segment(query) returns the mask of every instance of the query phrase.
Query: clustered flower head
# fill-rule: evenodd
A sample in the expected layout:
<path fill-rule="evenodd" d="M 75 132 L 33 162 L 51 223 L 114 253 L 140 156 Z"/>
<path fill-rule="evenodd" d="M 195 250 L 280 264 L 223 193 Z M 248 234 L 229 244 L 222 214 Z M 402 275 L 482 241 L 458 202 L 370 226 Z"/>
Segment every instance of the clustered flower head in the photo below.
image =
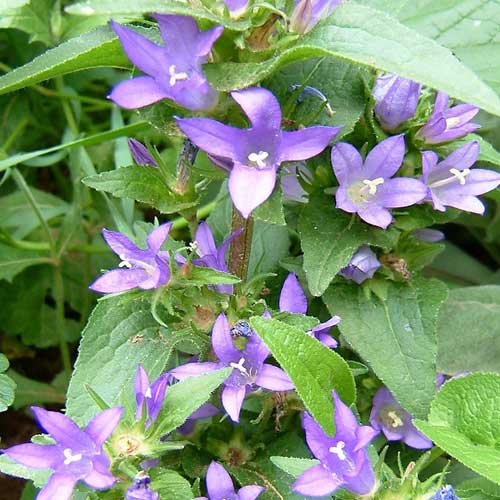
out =
<path fill-rule="evenodd" d="M 30 407 L 37 419 L 41 428 L 51 436 L 56 443 L 52 445 L 43 445 L 31 443 L 17 445 L 2 451 L 12 460 L 33 469 L 49 469 L 54 470 L 49 480 L 37 496 L 37 500 L 69 500 L 77 482 L 81 480 L 92 489 L 99 490 L 110 488 L 116 481 L 115 477 L 109 472 L 110 460 L 103 448 L 104 443 L 111 435 L 119 423 L 123 412 L 123 408 L 111 408 L 103 411 L 96 415 L 82 431 L 71 419 L 60 413 L 45 410 L 39 407 Z"/>

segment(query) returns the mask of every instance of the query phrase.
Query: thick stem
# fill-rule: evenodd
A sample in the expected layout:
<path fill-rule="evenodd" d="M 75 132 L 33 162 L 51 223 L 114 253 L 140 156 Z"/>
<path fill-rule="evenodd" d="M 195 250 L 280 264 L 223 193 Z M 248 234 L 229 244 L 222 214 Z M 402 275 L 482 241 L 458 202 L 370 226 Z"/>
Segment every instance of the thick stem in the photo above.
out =
<path fill-rule="evenodd" d="M 69 349 L 65 339 L 65 325 L 64 302 L 64 285 L 61 270 L 59 266 L 55 266 L 53 270 L 54 288 L 54 298 L 56 305 L 56 330 L 59 340 L 60 349 L 66 380 L 68 383 L 71 376 L 71 369 L 72 369 Z"/>
<path fill-rule="evenodd" d="M 243 230 L 239 236 L 233 240 L 231 245 L 230 260 L 230 272 L 243 280 L 246 280 L 250 255 L 253 231 L 253 220 L 250 216 L 248 219 L 243 218 L 236 208 L 233 208 L 232 223 L 232 231 L 233 233 L 243 228 Z"/>

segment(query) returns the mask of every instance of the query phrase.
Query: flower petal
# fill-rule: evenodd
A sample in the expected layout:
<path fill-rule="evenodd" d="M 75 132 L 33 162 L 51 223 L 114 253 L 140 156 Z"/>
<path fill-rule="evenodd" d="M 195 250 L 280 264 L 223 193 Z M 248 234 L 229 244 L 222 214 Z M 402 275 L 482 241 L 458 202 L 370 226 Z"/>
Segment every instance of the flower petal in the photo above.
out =
<path fill-rule="evenodd" d="M 358 210 L 358 206 L 353 203 L 349 196 L 346 188 L 341 185 L 338 188 L 335 195 L 336 204 L 336 208 L 338 208 L 349 213 L 356 213 Z"/>
<path fill-rule="evenodd" d="M 149 277 L 144 269 L 114 269 L 97 278 L 89 287 L 91 290 L 102 293 L 114 293 L 126 291 L 137 287 Z"/>
<path fill-rule="evenodd" d="M 54 445 L 41 445 L 30 443 L 18 445 L 2 450 L 3 453 L 16 462 L 34 469 L 56 469 L 60 464 L 64 462 L 64 457 L 59 447 Z"/>
<path fill-rule="evenodd" d="M 258 498 L 260 494 L 264 491 L 265 488 L 261 486 L 255 485 L 249 485 L 241 488 L 238 492 L 238 500 L 254 500 Z"/>
<path fill-rule="evenodd" d="M 164 89 L 150 76 L 141 76 L 122 81 L 114 87 L 108 97 L 110 99 L 119 106 L 126 109 L 132 109 L 141 108 L 170 97 L 170 94 Z"/>
<path fill-rule="evenodd" d="M 375 479 L 374 472 L 366 451 L 360 465 L 358 462 L 357 474 L 351 476 L 345 475 L 344 478 L 344 487 L 354 493 L 360 495 L 367 495 L 372 491 L 375 485 Z"/>
<path fill-rule="evenodd" d="M 447 196 L 453 192 L 462 195 L 471 195 L 475 196 L 483 194 L 493 190 L 500 185 L 500 173 L 490 170 L 473 168 L 467 176 L 465 185 L 452 185 L 446 186 L 446 190 Z M 440 193 L 445 191 L 445 189 L 441 188 Z"/>
<path fill-rule="evenodd" d="M 161 247 L 167 238 L 169 233 L 172 226 L 172 223 L 169 222 L 161 225 L 155 228 L 151 231 L 147 237 L 147 242 L 148 248 L 152 254 L 157 254 Z"/>
<path fill-rule="evenodd" d="M 354 434 L 359 427 L 356 419 L 351 409 L 346 405 L 345 405 L 336 392 L 333 389 L 332 394 L 333 398 L 335 407 L 335 412 L 334 416 L 337 432 L 348 433 Z"/>
<path fill-rule="evenodd" d="M 139 248 L 125 235 L 119 232 L 103 229 L 102 235 L 107 244 L 113 251 L 113 252 L 119 256 L 121 260 L 143 260 L 148 257 L 148 253 Z"/>
<path fill-rule="evenodd" d="M 373 206 L 368 207 L 368 208 L 360 210 L 357 212 L 361 219 L 370 224 L 386 229 L 391 223 L 393 219 L 391 213 L 386 209 L 381 207 Z"/>
<path fill-rule="evenodd" d="M 78 479 L 73 476 L 60 473 L 54 473 L 50 478 L 46 484 L 38 494 L 36 498 L 38 500 L 70 500 L 72 496 L 72 493 Z"/>
<path fill-rule="evenodd" d="M 170 371 L 169 373 L 178 380 L 183 380 L 190 377 L 205 374 L 218 369 L 219 367 L 219 363 L 209 362 L 201 362 L 199 363 L 188 363 L 177 367 Z"/>
<path fill-rule="evenodd" d="M 432 448 L 433 444 L 432 441 L 415 428 L 412 423 L 408 431 L 405 435 L 402 440 L 407 445 L 416 449 L 427 449 Z"/>
<path fill-rule="evenodd" d="M 230 476 L 223 466 L 212 460 L 208 468 L 206 478 L 206 484 L 209 497 L 215 499 L 232 498 L 235 494 L 233 482 Z"/>
<path fill-rule="evenodd" d="M 258 206 L 265 202 L 271 195 L 274 189 L 276 182 L 276 169 L 273 167 L 262 169 L 248 167 L 236 162 L 229 176 L 229 191 L 233 202 L 244 218 L 248 218 L 251 212 Z"/>
<path fill-rule="evenodd" d="M 461 210 L 478 214 L 483 215 L 485 211 L 485 206 L 477 197 L 465 195 L 466 196 L 446 196 L 446 192 L 444 195 L 440 195 L 439 202 L 443 204 L 441 205 L 453 207 Z M 434 205 L 435 209 L 439 210 L 435 203 Z"/>
<path fill-rule="evenodd" d="M 348 143 L 342 142 L 333 145 L 331 152 L 331 164 L 336 177 L 340 185 L 350 184 L 354 181 L 361 179 L 364 174 L 363 169 L 363 164 L 361 155 L 355 147 Z"/>
<path fill-rule="evenodd" d="M 341 321 L 341 317 L 336 315 L 334 315 L 327 321 L 319 324 L 314 327 L 313 326 L 312 332 L 315 334 L 324 334 L 328 333 L 330 329 L 334 326 L 338 325 Z"/>
<path fill-rule="evenodd" d="M 214 352 L 219 359 L 221 361 L 226 364 L 232 362 L 236 362 L 243 356 L 241 351 L 240 351 L 234 346 L 232 337 L 231 336 L 229 324 L 225 314 L 221 313 L 216 319 L 212 331 L 212 345 Z"/>
<path fill-rule="evenodd" d="M 89 422 L 85 429 L 85 433 L 89 436 L 96 445 L 98 447 L 102 446 L 105 441 L 109 438 L 119 423 L 123 413 L 123 407 L 113 407 L 100 412 Z"/>
<path fill-rule="evenodd" d="M 192 413 L 189 417 L 190 420 L 204 419 L 220 414 L 220 409 L 210 403 L 206 403 Z"/>
<path fill-rule="evenodd" d="M 449 155 L 441 162 L 439 164 L 439 168 L 447 169 L 454 168 L 461 170 L 472 167 L 479 157 L 480 147 L 478 141 L 471 141 L 458 148 Z"/>
<path fill-rule="evenodd" d="M 155 421 L 158 416 L 162 407 L 165 396 L 166 389 L 170 378 L 169 374 L 162 374 L 151 386 L 151 399 L 147 399 L 148 411 L 148 416 L 151 421 Z"/>
<path fill-rule="evenodd" d="M 333 439 L 326 435 L 323 430 L 308 412 L 303 412 L 303 426 L 307 444 L 314 456 L 321 461 L 327 462 L 330 457 L 329 447 L 333 444 Z"/>
<path fill-rule="evenodd" d="M 359 426 L 356 431 L 356 438 L 357 440 L 355 448 L 354 446 L 354 451 L 357 451 L 361 449 L 366 447 L 371 440 L 380 432 L 369 426 Z"/>
<path fill-rule="evenodd" d="M 410 178 L 400 177 L 386 180 L 383 185 L 380 186 L 377 192 L 377 203 L 387 208 L 406 207 L 417 203 L 423 200 L 427 195 L 428 190 L 426 185 L 419 180 Z"/>
<path fill-rule="evenodd" d="M 241 107 L 250 120 L 253 128 L 261 130 L 266 130 L 277 135 L 281 130 L 281 121 L 282 117 L 280 105 L 275 96 L 267 89 L 260 87 L 254 87 L 243 90 L 230 92 L 232 97 Z"/>
<path fill-rule="evenodd" d="M 197 55 L 205 60 L 209 55 L 215 42 L 222 34 L 225 29 L 221 26 L 215 26 L 208 30 L 199 33 L 197 43 Z"/>
<path fill-rule="evenodd" d="M 393 136 L 382 141 L 373 148 L 368 154 L 364 163 L 363 175 L 365 179 L 374 179 L 380 177 L 385 179 L 393 176 L 398 171 L 402 164 L 405 152 L 405 145 L 404 134 Z"/>
<path fill-rule="evenodd" d="M 206 222 L 201 222 L 198 226 L 195 236 L 195 240 L 199 250 L 202 257 L 206 255 L 213 255 L 217 253 L 217 249 L 216 246 L 211 229 Z"/>
<path fill-rule="evenodd" d="M 152 272 L 150 273 L 145 272 L 146 276 L 138 285 L 141 289 L 147 290 L 159 287 L 168 282 L 170 278 L 170 266 L 162 259 L 156 256 L 155 261 L 155 266 Z"/>
<path fill-rule="evenodd" d="M 286 132 L 282 132 L 282 137 L 281 141 L 279 158 L 280 162 L 287 161 L 297 161 L 309 159 L 321 153 L 329 144 L 340 130 L 340 127 L 313 126 L 302 130 Z"/>
<path fill-rule="evenodd" d="M 426 183 L 429 176 L 433 171 L 438 163 L 438 155 L 433 151 L 424 151 L 421 153 L 422 159 L 422 169 L 423 173 L 422 180 Z"/>
<path fill-rule="evenodd" d="M 239 418 L 241 409 L 246 393 L 246 386 L 225 386 L 222 392 L 222 404 L 231 419 L 235 422 L 239 422 Z"/>
<path fill-rule="evenodd" d="M 292 487 L 292 491 L 298 494 L 309 497 L 320 497 L 329 495 L 342 486 L 343 482 L 336 476 L 329 471 L 322 465 L 319 464 L 308 469 L 299 476 Z"/>
<path fill-rule="evenodd" d="M 282 287 L 279 298 L 279 310 L 283 312 L 284 311 L 292 313 L 303 314 L 307 313 L 307 300 L 304 292 L 295 274 L 291 272 L 286 279 Z"/>
<path fill-rule="evenodd" d="M 111 488 L 116 481 L 116 478 L 105 468 L 101 464 L 98 460 L 94 460 L 93 463 L 94 467 L 91 472 L 84 477 L 84 482 L 93 489 L 98 490 L 106 489 Z"/>
<path fill-rule="evenodd" d="M 147 373 L 143 368 L 141 364 L 139 364 L 137 370 L 134 384 L 136 399 L 137 408 L 135 416 L 136 420 L 140 420 L 142 415 L 143 410 L 143 406 L 145 395 L 147 391 L 150 386 L 150 382 L 149 377 Z"/>
<path fill-rule="evenodd" d="M 294 390 L 295 386 L 286 373 L 282 369 L 272 365 L 264 364 L 257 377 L 254 383 L 262 388 L 274 391 L 285 391 Z"/>

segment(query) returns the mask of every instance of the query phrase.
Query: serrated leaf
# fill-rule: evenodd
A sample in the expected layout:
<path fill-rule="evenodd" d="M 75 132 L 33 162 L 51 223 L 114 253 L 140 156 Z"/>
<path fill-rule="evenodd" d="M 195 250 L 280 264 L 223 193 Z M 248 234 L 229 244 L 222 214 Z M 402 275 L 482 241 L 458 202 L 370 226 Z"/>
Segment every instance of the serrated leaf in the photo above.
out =
<path fill-rule="evenodd" d="M 35 485 L 40 488 L 46 484 L 50 475 L 51 475 L 53 471 L 45 470 L 37 470 L 28 468 L 11 460 L 5 455 L 0 455 L 0 472 L 9 475 L 33 481 Z"/>
<path fill-rule="evenodd" d="M 471 469 L 495 483 L 500 485 L 500 451 L 497 447 L 500 437 L 500 406 L 498 396 L 500 392 L 500 375 L 494 374 L 478 373 L 448 381 L 437 394 L 432 403 L 428 421 L 414 420 L 414 424 L 431 439 L 439 447 Z"/>
<path fill-rule="evenodd" d="M 193 495 L 190 484 L 188 481 L 175 471 L 157 467 L 155 467 L 150 471 L 151 481 L 151 489 L 159 494 L 160 498 L 180 500 L 193 500 Z"/>
<path fill-rule="evenodd" d="M 120 198 L 129 198 L 150 205 L 163 213 L 174 213 L 184 209 L 195 205 L 195 202 L 186 202 L 182 201 L 168 188 L 164 179 L 159 171 L 153 167 L 132 165 L 134 166 L 124 167 L 117 170 L 104 172 L 95 176 L 86 177 L 81 181 L 88 186 L 99 191 L 106 192 Z"/>
<path fill-rule="evenodd" d="M 210 268 L 195 266 L 193 266 L 187 278 L 188 284 L 195 286 L 211 285 L 226 284 L 235 284 L 241 281 L 237 276 Z"/>
<path fill-rule="evenodd" d="M 483 370 L 500 371 L 499 361 L 500 357 L 500 286 L 487 286 L 458 288 L 450 290 L 449 296 L 441 310 L 437 327 L 438 341 L 438 371 L 452 375 L 465 371 L 479 371 Z"/>
<path fill-rule="evenodd" d="M 295 44 L 290 46 L 268 61 L 255 63 L 223 63 L 206 66 L 207 74 L 212 83 L 220 90 L 228 91 L 253 85 L 290 62 L 311 57 L 330 56 L 400 75 L 441 90 L 458 99 L 475 104 L 493 114 L 500 115 L 500 98 L 469 69 L 465 66 L 447 49 L 430 39 L 403 25 L 383 12 L 351 2 L 344 2 L 331 15 Z"/>
<path fill-rule="evenodd" d="M 334 407 L 331 393 L 334 388 L 343 401 L 350 406 L 355 400 L 355 387 L 354 380 L 346 362 L 336 353 L 308 335 L 302 330 L 274 319 L 268 319 L 260 317 L 253 317 L 250 322 L 252 327 L 262 339 L 273 355 L 287 373 L 294 384 L 298 393 L 308 410 L 328 435 L 333 435 L 335 431 L 333 412 Z"/>
<path fill-rule="evenodd" d="M 231 373 L 232 368 L 224 368 L 219 370 L 195 377 L 190 377 L 169 387 L 168 387 L 162 408 L 154 426 L 154 434 L 160 437 L 171 432 L 183 424 L 190 415 L 209 399 L 213 391 L 215 391 Z"/>
<path fill-rule="evenodd" d="M 296 478 L 306 470 L 318 464 L 319 462 L 318 460 L 314 459 L 286 457 L 271 456 L 270 459 L 272 463 L 284 471 L 288 474 Z"/>
<path fill-rule="evenodd" d="M 356 285 L 336 285 L 329 288 L 323 299 L 330 312 L 335 311 L 342 319 L 339 328 L 343 336 L 352 347 L 374 371 L 405 409 L 416 417 L 425 417 L 435 391 L 437 345 L 435 331 L 439 309 L 447 294 L 447 286 L 436 280 L 415 279 L 409 283 L 387 283 L 386 299 L 383 300 L 373 294 L 368 298 L 362 288 Z"/>
<path fill-rule="evenodd" d="M 310 292 L 316 296 L 322 295 L 338 272 L 348 264 L 355 251 L 363 244 L 369 244 L 389 249 L 397 242 L 397 232 L 393 230 L 384 231 L 369 225 L 357 219 L 353 220 L 353 216 L 335 208 L 333 198 L 325 195 L 317 195 L 312 197 L 308 204 L 304 208 L 300 216 L 298 229 L 304 254 L 304 267 Z"/>
<path fill-rule="evenodd" d="M 283 197 L 281 188 L 278 185 L 269 199 L 254 210 L 252 214 L 254 218 L 271 224 L 280 225 L 286 225 L 283 208 Z"/>
<path fill-rule="evenodd" d="M 64 391 L 52 385 L 28 378 L 12 370 L 9 370 L 8 375 L 10 376 L 17 386 L 15 394 L 15 398 L 12 405 L 15 409 L 19 409 L 29 405 L 51 403 L 64 404 L 66 399 Z"/>
<path fill-rule="evenodd" d="M 13 403 L 15 395 L 16 383 L 12 379 L 12 378 L 1 372 L 5 372 L 9 366 L 9 362 L 6 356 L 2 353 L 0 353 L 0 412 L 4 411 Z"/>

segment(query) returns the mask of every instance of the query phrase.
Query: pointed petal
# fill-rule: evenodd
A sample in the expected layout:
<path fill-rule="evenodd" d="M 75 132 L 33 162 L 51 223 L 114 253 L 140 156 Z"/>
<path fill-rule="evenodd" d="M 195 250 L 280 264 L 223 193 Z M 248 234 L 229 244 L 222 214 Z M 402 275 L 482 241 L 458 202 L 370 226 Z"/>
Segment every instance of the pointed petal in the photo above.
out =
<path fill-rule="evenodd" d="M 260 366 L 269 355 L 270 351 L 262 340 L 255 331 L 249 339 L 248 338 L 247 344 L 243 352 L 245 358 L 251 359 L 256 366 Z M 265 312 L 262 316 L 265 317 Z"/>
<path fill-rule="evenodd" d="M 446 192 L 454 192 L 461 195 L 473 195 L 475 196 L 483 194 L 493 190 L 500 185 L 500 173 L 492 170 L 480 169 L 472 169 L 470 173 L 466 178 L 466 182 L 464 186 L 458 185 L 450 185 L 449 189 L 446 189 Z"/>
<path fill-rule="evenodd" d="M 97 278 L 89 287 L 92 291 L 103 293 L 114 293 L 126 291 L 138 287 L 140 283 L 145 281 L 148 277 L 147 273 L 142 269 L 114 269 Z"/>
<path fill-rule="evenodd" d="M 325 434 L 323 430 L 311 416 L 308 412 L 304 412 L 303 417 L 303 427 L 305 431 L 306 441 L 308 446 L 315 457 L 321 461 L 327 462 L 330 457 L 329 447 L 333 444 L 333 440 Z"/>
<path fill-rule="evenodd" d="M 138 285 L 141 289 L 147 290 L 159 287 L 168 282 L 170 278 L 170 266 L 162 259 L 156 256 L 155 261 L 155 266 L 153 270 L 150 274 L 146 273 L 145 279 L 141 281 Z"/>
<path fill-rule="evenodd" d="M 377 192 L 377 202 L 384 207 L 390 208 L 403 207 L 409 206 L 417 203 L 423 200 L 427 195 L 428 190 L 427 186 L 417 179 L 400 177 L 386 180 L 382 186 L 381 185 Z"/>
<path fill-rule="evenodd" d="M 256 485 L 249 485 L 241 488 L 238 492 L 238 500 L 254 500 L 258 498 L 260 494 L 264 491 L 264 487 Z"/>
<path fill-rule="evenodd" d="M 165 62 L 165 49 L 157 45 L 145 37 L 131 29 L 121 25 L 111 20 L 111 26 L 118 36 L 125 52 L 130 61 L 138 68 L 145 73 L 152 76 L 156 75 L 161 69 Z"/>
<path fill-rule="evenodd" d="M 119 256 L 121 260 L 126 260 L 133 259 L 142 260 L 147 257 L 147 253 L 139 248 L 126 236 L 122 233 L 103 229 L 102 235 L 107 244 L 113 251 L 113 252 Z"/>
<path fill-rule="evenodd" d="M 197 52 L 198 39 L 200 32 L 195 19 L 189 16 L 165 14 L 157 14 L 152 15 L 159 24 L 161 36 L 165 43 L 166 49 L 170 52 L 174 51 L 180 53 L 181 57 L 193 59 Z"/>
<path fill-rule="evenodd" d="M 224 30 L 223 26 L 216 26 L 208 30 L 201 32 L 198 37 L 197 50 L 197 55 L 204 58 L 204 59 L 208 57 L 216 40 L 221 36 Z"/>
<path fill-rule="evenodd" d="M 329 348 L 333 348 L 333 349 L 338 347 L 338 342 L 332 337 L 328 334 L 324 333 L 316 333 L 315 331 L 315 335 L 318 341 L 319 341 L 327 347 Z"/>
<path fill-rule="evenodd" d="M 274 391 L 285 391 L 294 390 L 295 386 L 286 373 L 282 369 L 272 365 L 264 364 L 257 377 L 254 383 L 262 388 Z"/>
<path fill-rule="evenodd" d="M 363 174 L 362 164 L 363 164 L 361 155 L 355 147 L 348 143 L 342 142 L 333 145 L 331 152 L 331 161 L 334 173 L 340 185 L 350 184 L 354 181 L 362 178 Z"/>
<path fill-rule="evenodd" d="M 336 315 L 331 317 L 328 321 L 321 323 L 313 328 L 312 332 L 316 334 L 324 334 L 328 332 L 332 327 L 338 325 L 341 321 L 341 317 Z"/>
<path fill-rule="evenodd" d="M 399 135 L 390 137 L 377 144 L 368 154 L 364 163 L 363 176 L 367 179 L 374 179 L 379 177 L 386 178 L 392 177 L 400 168 L 404 159 L 405 149 L 404 133 Z"/>
<path fill-rule="evenodd" d="M 357 474 L 352 476 L 344 475 L 344 488 L 354 493 L 360 495 L 367 495 L 374 489 L 375 483 L 375 477 L 373 468 L 365 451 L 365 456 L 362 460 L 361 464 L 357 463 L 358 467 Z"/>
<path fill-rule="evenodd" d="M 446 109 L 448 105 L 449 98 L 447 94 L 444 92 L 439 91 L 436 96 L 432 117 L 436 117 L 438 114 L 443 113 Z"/>
<path fill-rule="evenodd" d="M 273 167 L 263 169 L 259 169 L 245 166 L 239 163 L 235 163 L 229 177 L 229 191 L 233 202 L 244 218 L 247 218 L 254 209 L 266 201 L 271 195 L 274 189 L 276 182 L 276 169 Z"/>
<path fill-rule="evenodd" d="M 64 462 L 64 457 L 59 447 L 52 445 L 41 445 L 30 443 L 18 445 L 2 450 L 3 453 L 16 462 L 34 469 L 56 469 L 60 464 Z"/>
<path fill-rule="evenodd" d="M 477 197 L 473 196 L 452 196 L 448 197 L 445 193 L 444 195 L 440 195 L 439 200 L 444 206 L 448 206 L 456 208 L 465 211 L 479 214 L 483 215 L 485 211 L 485 206 Z"/>
<path fill-rule="evenodd" d="M 240 351 L 234 347 L 233 340 L 231 336 L 229 324 L 225 315 L 222 312 L 216 319 L 212 332 L 212 347 L 219 360 L 226 364 L 230 362 L 237 362 L 242 355 Z"/>
<path fill-rule="evenodd" d="M 280 106 L 275 96 L 268 90 L 261 87 L 253 87 L 244 90 L 231 92 L 232 97 L 241 107 L 250 120 L 253 128 L 261 130 L 261 128 L 275 134 L 280 132 L 281 128 L 281 118 L 282 118 Z"/>
<path fill-rule="evenodd" d="M 323 466 L 323 465 L 319 464 L 308 469 L 299 476 L 292 487 L 292 491 L 298 494 L 309 497 L 311 496 L 318 497 L 329 495 L 342 486 L 343 482 L 336 476 L 329 471 Z"/>
<path fill-rule="evenodd" d="M 371 427 L 369 426 L 359 426 L 356 431 L 356 436 L 357 442 L 355 448 L 354 446 L 354 451 L 357 451 L 361 449 L 366 447 L 370 442 L 379 432 Z"/>
<path fill-rule="evenodd" d="M 88 424 L 85 429 L 85 431 L 98 447 L 102 446 L 105 441 L 109 438 L 119 423 L 123 413 L 123 408 L 119 407 L 110 408 L 103 411 L 96 415 Z"/>
<path fill-rule="evenodd" d="M 454 168 L 461 170 L 472 167 L 479 157 L 480 147 L 478 141 L 470 141 L 454 151 L 441 162 L 438 167 L 447 169 Z"/>
<path fill-rule="evenodd" d="M 375 206 L 371 206 L 366 209 L 360 210 L 357 212 L 361 219 L 370 224 L 386 229 L 391 223 L 393 219 L 391 213 L 387 209 L 380 207 Z"/>
<path fill-rule="evenodd" d="M 167 238 L 173 223 L 165 223 L 152 230 L 150 234 L 147 237 L 147 244 L 149 249 L 153 254 L 157 254 L 163 244 Z"/>
<path fill-rule="evenodd" d="M 239 422 L 239 418 L 241 409 L 246 393 L 246 386 L 225 386 L 222 392 L 222 404 L 231 419 L 235 422 Z"/>
<path fill-rule="evenodd" d="M 303 314 L 307 313 L 307 300 L 304 292 L 295 274 L 290 272 L 283 285 L 279 298 L 279 310 L 283 312 L 284 311 L 292 313 Z"/>
<path fill-rule="evenodd" d="M 422 180 L 426 183 L 429 176 L 435 168 L 438 162 L 438 155 L 433 151 L 424 151 L 421 153 L 422 159 L 422 169 L 423 173 Z"/>
<path fill-rule="evenodd" d="M 46 484 L 38 494 L 36 498 L 38 500 L 70 500 L 72 496 L 72 493 L 77 481 L 76 477 L 69 475 L 65 475 L 61 473 L 54 473 Z"/>
<path fill-rule="evenodd" d="M 216 415 L 220 414 L 220 409 L 210 403 L 206 403 L 192 413 L 189 417 L 190 420 L 195 420 L 208 418 Z"/>
<path fill-rule="evenodd" d="M 154 422 L 158 416 L 162 407 L 165 396 L 166 389 L 170 378 L 168 374 L 163 374 L 151 385 L 151 390 L 152 398 L 147 400 L 148 408 L 148 415 L 150 420 Z"/>
<path fill-rule="evenodd" d="M 126 109 L 132 109 L 141 108 L 170 97 L 166 90 L 159 86 L 157 82 L 152 77 L 146 76 L 141 76 L 122 81 L 114 87 L 108 97 L 110 99 L 119 106 Z"/>
<path fill-rule="evenodd" d="M 281 162 L 286 161 L 297 161 L 309 159 L 319 154 L 326 148 L 336 135 L 341 128 L 339 127 L 314 126 L 301 130 L 288 132 L 286 131 L 282 132 L 282 137 L 279 157 Z"/>
<path fill-rule="evenodd" d="M 170 371 L 169 373 L 178 380 L 183 380 L 189 377 L 196 376 L 208 373 L 216 370 L 220 367 L 218 363 L 210 362 L 202 362 L 198 363 L 188 363 L 177 367 Z"/>
<path fill-rule="evenodd" d="M 127 140 L 134 162 L 139 165 L 147 165 L 157 167 L 156 161 L 150 153 L 148 149 L 140 142 L 135 139 L 131 138 Z"/>
<path fill-rule="evenodd" d="M 335 421 L 337 432 L 346 432 L 354 434 L 357 430 L 359 426 L 357 421 L 351 409 L 346 405 L 343 402 L 334 390 L 332 392 L 335 408 Z"/>
<path fill-rule="evenodd" d="M 182 132 L 197 146 L 204 151 L 215 156 L 233 159 L 237 157 L 236 145 L 242 142 L 242 140 L 246 140 L 246 131 L 228 126 L 214 120 L 206 118 L 176 118 L 177 123 Z"/>
<path fill-rule="evenodd" d="M 403 438 L 403 442 L 409 446 L 418 449 L 427 449 L 432 448 L 433 444 L 431 440 L 429 439 L 419 431 L 412 424 L 409 430 Z"/>
<path fill-rule="evenodd" d="M 147 391 L 150 386 L 150 382 L 149 377 L 147 373 L 139 363 L 136 374 L 134 386 L 135 387 L 136 403 L 137 403 L 136 418 L 138 420 L 142 417 L 143 405 L 145 397 Z"/>
<path fill-rule="evenodd" d="M 206 481 L 207 490 L 210 498 L 232 498 L 235 494 L 234 486 L 230 476 L 223 466 L 214 461 L 212 461 L 207 470 Z"/>
<path fill-rule="evenodd" d="M 212 232 L 209 226 L 206 222 L 201 222 L 198 226 L 195 236 L 195 240 L 198 246 L 198 248 L 202 257 L 206 255 L 213 255 L 217 253 L 217 249 L 215 243 Z"/>
<path fill-rule="evenodd" d="M 358 207 L 352 201 L 349 196 L 346 188 L 341 185 L 337 190 L 335 196 L 336 204 L 336 208 L 338 208 L 349 213 L 355 213 L 358 211 Z"/>
<path fill-rule="evenodd" d="M 98 490 L 107 489 L 111 488 L 116 481 L 116 479 L 107 469 L 103 469 L 103 467 L 98 465 L 100 463 L 96 461 L 98 464 L 94 463 L 94 467 L 90 473 L 85 476 L 84 482 L 93 489 Z"/>
<path fill-rule="evenodd" d="M 243 232 L 244 228 L 240 228 L 232 234 L 225 240 L 223 242 L 219 248 L 217 250 L 217 259 L 219 263 L 220 264 L 224 263 L 224 270 L 228 269 L 227 268 L 225 264 L 226 252 L 228 248 L 234 239 L 236 238 Z M 222 267 L 221 265 L 221 269 L 222 271 Z"/>

